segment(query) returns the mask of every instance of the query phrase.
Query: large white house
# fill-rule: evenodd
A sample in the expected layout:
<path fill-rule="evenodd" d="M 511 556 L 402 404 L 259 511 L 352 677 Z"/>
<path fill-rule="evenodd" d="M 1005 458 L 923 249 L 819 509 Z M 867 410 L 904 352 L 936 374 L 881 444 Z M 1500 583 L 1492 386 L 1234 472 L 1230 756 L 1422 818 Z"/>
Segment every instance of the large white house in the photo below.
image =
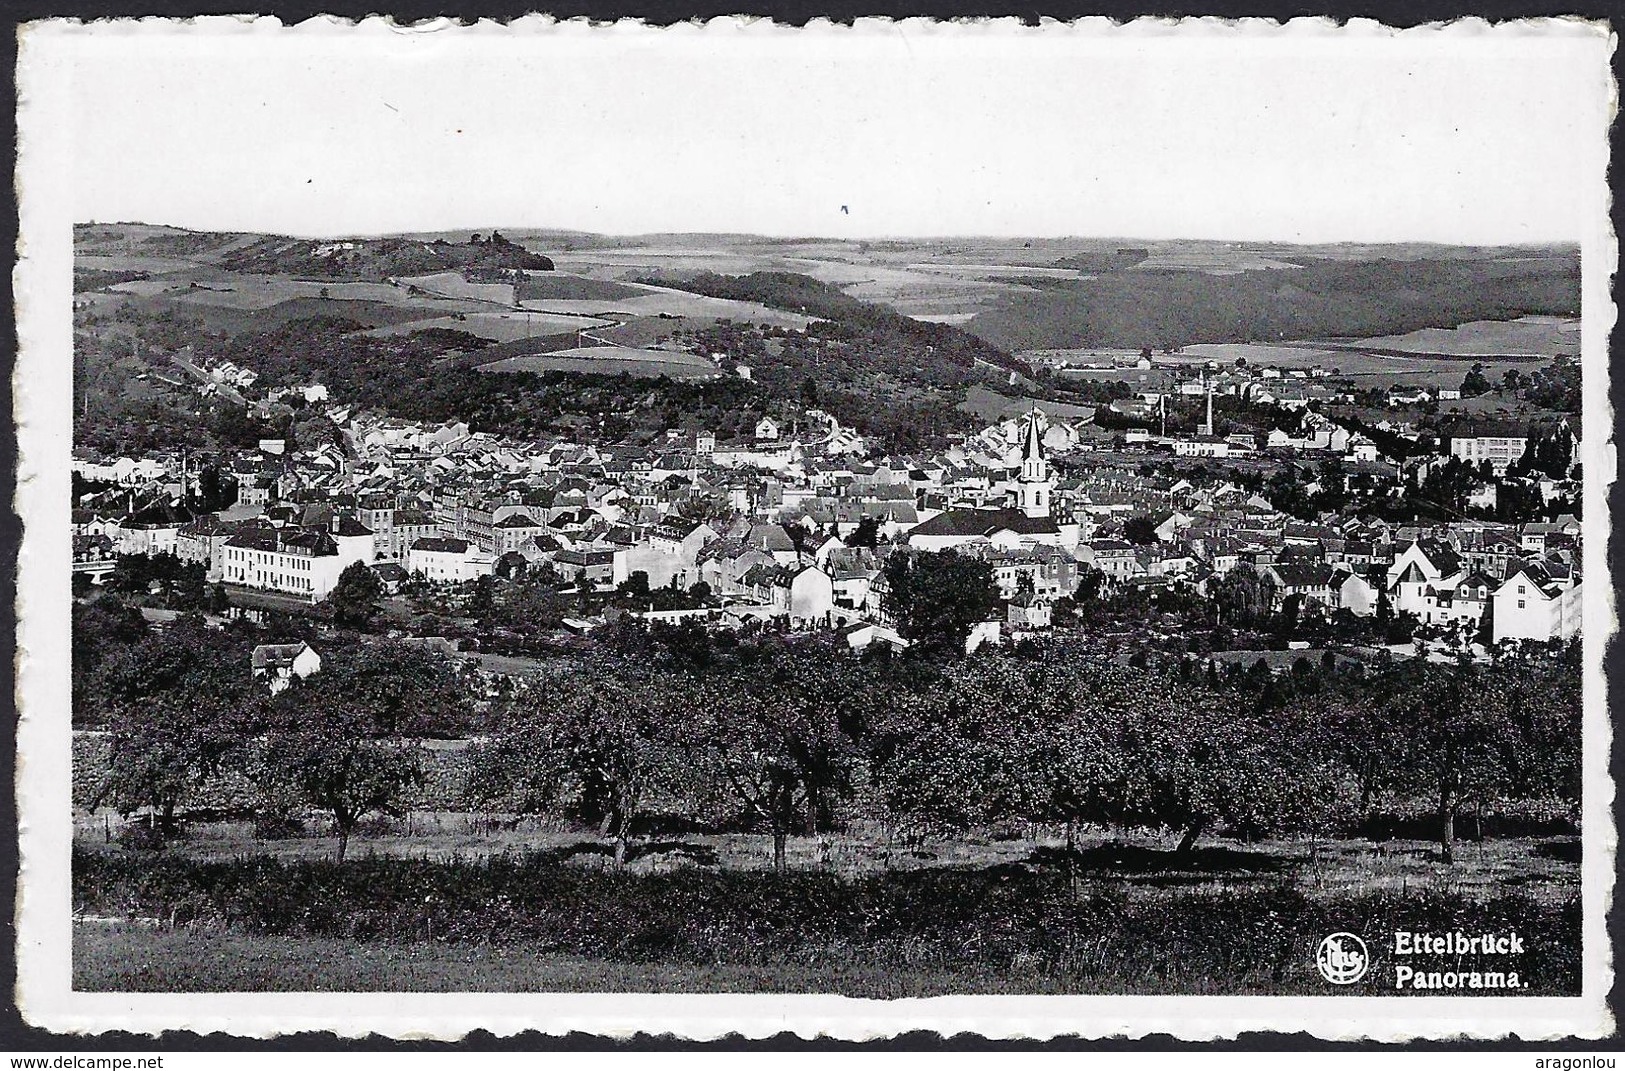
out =
<path fill-rule="evenodd" d="M 226 583 L 278 592 L 316 601 L 328 596 L 344 569 L 354 563 L 371 563 L 373 551 L 373 533 L 352 519 L 339 517 L 328 525 L 307 527 L 291 526 L 276 528 L 269 525 L 240 531 L 225 542 L 220 563 L 222 578 Z"/>
<path fill-rule="evenodd" d="M 1448 435 L 1448 453 L 1472 465 L 1487 461 L 1496 475 L 1503 475 L 1511 464 L 1521 459 L 1527 448 L 1529 439 L 1527 428 L 1508 421 L 1485 422 Z"/>
<path fill-rule="evenodd" d="M 1390 565 L 1385 579 L 1394 610 L 1422 615 L 1427 607 L 1429 588 L 1449 588 L 1465 578 L 1464 563 L 1457 552 L 1440 541 L 1429 539 L 1414 540 Z"/>
<path fill-rule="evenodd" d="M 424 537 L 415 541 L 407 551 L 404 567 L 408 573 L 421 575 L 428 580 L 438 582 L 462 582 L 494 573 L 495 558 L 466 540 L 448 537 Z"/>
<path fill-rule="evenodd" d="M 1540 564 L 1519 563 L 1513 566 L 1506 577 L 1491 595 L 1492 641 L 1570 639 L 1580 630 L 1582 608 L 1581 585 L 1569 577 L 1555 578 Z"/>

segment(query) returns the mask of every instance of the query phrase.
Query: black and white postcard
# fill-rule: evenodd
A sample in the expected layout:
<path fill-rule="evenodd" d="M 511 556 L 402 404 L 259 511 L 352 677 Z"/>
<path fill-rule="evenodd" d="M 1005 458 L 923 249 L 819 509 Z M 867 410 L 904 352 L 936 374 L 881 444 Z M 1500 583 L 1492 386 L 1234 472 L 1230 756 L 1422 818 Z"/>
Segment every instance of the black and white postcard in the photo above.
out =
<path fill-rule="evenodd" d="M 1392 28 L 1326 20 L 810 24 L 362 23 L 213 17 L 25 25 L 19 45 L 19 814 L 19 1004 L 28 1022 L 62 1032 L 189 1030 L 458 1038 L 472 1030 L 871 1038 L 920 1029 L 990 1038 L 1305 1031 L 1320 1038 L 1594 1038 L 1609 1035 L 1614 847 L 1604 652 L 1614 628 L 1606 491 L 1615 476 L 1607 358 L 1617 251 L 1607 217 L 1610 27 L 1575 19 Z"/>

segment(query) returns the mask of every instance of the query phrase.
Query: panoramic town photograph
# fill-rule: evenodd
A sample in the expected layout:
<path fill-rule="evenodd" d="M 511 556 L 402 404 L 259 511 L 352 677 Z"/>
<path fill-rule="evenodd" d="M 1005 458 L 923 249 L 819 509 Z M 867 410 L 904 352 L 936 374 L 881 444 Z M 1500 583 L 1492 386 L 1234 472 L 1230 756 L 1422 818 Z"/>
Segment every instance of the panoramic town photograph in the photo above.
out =
<path fill-rule="evenodd" d="M 957 994 L 1085 994 L 1574 996 L 1581 992 L 1583 443 L 1610 430 L 1582 424 L 1581 257 L 1576 230 L 1466 229 L 1452 242 L 1401 213 L 1413 238 L 1362 230 L 1353 212 L 1312 231 L 1169 213 L 1169 233 L 1119 204 L 1018 227 L 925 197 L 935 223 L 888 217 L 844 187 L 775 229 L 748 199 L 686 211 L 658 167 L 595 190 L 596 203 L 643 194 L 666 227 L 484 195 L 470 172 L 457 210 L 403 196 L 412 224 L 381 225 L 319 173 L 308 193 L 293 165 L 210 226 L 179 199 L 80 212 L 72 230 L 72 979 L 75 990 L 113 992 L 304 991 L 806 993 L 889 999 Z M 222 182 L 211 168 L 166 171 L 153 148 L 146 184 Z M 594 161 L 565 157 L 556 181 L 590 186 Z M 1500 213 L 1491 180 L 1446 191 Z"/>

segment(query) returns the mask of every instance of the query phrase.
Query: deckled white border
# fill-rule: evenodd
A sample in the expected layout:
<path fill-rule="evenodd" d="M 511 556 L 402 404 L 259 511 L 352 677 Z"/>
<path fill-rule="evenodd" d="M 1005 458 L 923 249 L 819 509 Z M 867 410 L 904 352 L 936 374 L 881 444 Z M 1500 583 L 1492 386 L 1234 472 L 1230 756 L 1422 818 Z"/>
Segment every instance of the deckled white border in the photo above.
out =
<path fill-rule="evenodd" d="M 1606 559 L 1609 525 L 1606 494 L 1615 472 L 1606 342 L 1616 316 L 1608 291 L 1618 252 L 1607 215 L 1605 119 L 1596 131 L 1587 190 L 1592 219 L 1583 241 L 1583 292 L 1585 547 L 1584 996 L 1577 998 L 1466 998 L 957 996 L 886 1001 L 810 995 L 484 994 L 117 994 L 71 992 L 69 685 L 71 370 L 71 205 L 73 116 L 68 106 L 69 50 L 96 36 L 167 31 L 173 23 L 149 19 L 115 24 L 56 21 L 23 28 L 19 53 L 19 264 L 15 273 L 20 349 L 15 375 L 20 455 L 17 507 L 25 525 L 19 564 L 19 669 L 18 792 L 22 870 L 18 909 L 18 1004 L 29 1023 L 64 1032 L 192 1030 L 261 1037 L 303 1030 L 449 1040 L 479 1028 L 504 1036 L 527 1029 L 619 1035 L 641 1032 L 705 1039 L 734 1034 L 755 1038 L 783 1032 L 861 1040 L 921 1029 L 998 1038 L 1167 1034 L 1194 1040 L 1232 1037 L 1245 1030 L 1306 1031 L 1322 1038 L 1601 1037 L 1613 1030 L 1604 1000 L 1613 976 L 1604 916 L 1611 899 L 1616 842 L 1607 761 L 1611 737 L 1601 659 L 1615 620 Z M 901 25 L 911 33 L 1096 35 L 1125 42 L 1171 36 L 1194 46 L 1224 47 L 1239 36 L 1286 35 L 1306 48 L 1335 49 L 1343 39 L 1436 33 L 1460 40 L 1517 32 L 1574 40 L 1598 68 L 1597 92 L 1611 119 L 1617 102 L 1606 65 L 1614 39 L 1594 26 L 1572 19 L 1538 20 L 1494 29 L 1479 19 L 1398 32 L 1361 19 L 1340 28 L 1329 20 L 1137 20 L 1122 25 L 1096 18 L 1032 28 L 1007 20 L 970 25 L 909 20 Z M 275 19 L 210 17 L 192 22 L 195 33 L 267 36 L 292 33 L 328 48 L 341 38 L 353 44 L 432 32 L 487 36 L 633 34 L 655 41 L 662 34 L 857 36 L 898 32 L 891 20 L 864 19 L 854 29 L 819 22 L 798 31 L 744 18 L 661 30 L 626 21 L 611 27 L 530 17 L 504 26 L 488 22 L 462 28 L 444 19 L 405 28 L 374 17 L 356 25 L 326 17 L 284 30 Z"/>

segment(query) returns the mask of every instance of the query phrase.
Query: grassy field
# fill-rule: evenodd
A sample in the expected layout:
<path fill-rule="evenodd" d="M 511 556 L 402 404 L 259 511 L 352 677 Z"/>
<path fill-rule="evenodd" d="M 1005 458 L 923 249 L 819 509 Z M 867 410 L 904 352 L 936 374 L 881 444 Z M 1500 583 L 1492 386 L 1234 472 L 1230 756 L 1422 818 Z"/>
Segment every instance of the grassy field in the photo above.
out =
<path fill-rule="evenodd" d="M 533 274 L 515 287 L 515 297 L 521 303 L 552 300 L 617 300 L 636 296 L 644 292 L 639 288 L 611 281 L 576 275 L 554 272 Z"/>
<path fill-rule="evenodd" d="M 802 315 L 768 308 L 757 303 L 714 298 L 673 289 L 639 286 L 637 295 L 613 300 L 558 298 L 525 302 L 525 307 L 541 311 L 600 316 L 621 320 L 636 317 L 672 317 L 721 319 L 798 328 L 806 325 L 811 318 Z"/>
<path fill-rule="evenodd" d="M 1202 991 L 1190 983 L 1096 976 L 1089 985 L 1037 971 L 955 970 L 860 960 L 758 964 L 627 963 L 568 956 L 525 945 L 452 945 L 436 942 L 364 942 L 327 938 L 288 938 L 219 930 L 169 930 L 120 924 L 78 922 L 73 931 L 73 988 L 78 991 L 127 992 L 468 992 L 833 993 L 859 998 L 892 999 L 958 994 L 1038 994 Z M 1262 992 L 1271 985 L 1270 970 L 1261 968 L 1233 980 Z M 1310 980 L 1298 991 L 1319 992 Z"/>
<path fill-rule="evenodd" d="M 429 293 L 445 297 L 459 298 L 510 307 L 515 304 L 515 286 L 511 283 L 498 283 L 470 282 L 459 271 L 447 271 L 426 275 L 401 277 L 400 282 L 405 286 L 414 286 Z"/>
<path fill-rule="evenodd" d="M 1369 994 L 1392 975 L 1380 937 L 1397 929 L 1519 931 L 1531 952 L 1499 967 L 1522 970 L 1534 993 L 1570 992 L 1578 980 L 1578 889 L 1575 883 L 1520 887 L 1501 871 L 1573 868 L 1571 861 L 1533 862 L 1512 841 L 1487 843 L 1484 862 L 1457 865 L 1482 880 L 1472 889 L 1405 845 L 1375 863 L 1357 848 L 1331 844 L 1312 867 L 1263 846 L 1206 848 L 1179 860 L 1164 848 L 1114 841 L 1093 842 L 1078 855 L 1079 882 L 1071 888 L 1055 843 L 969 841 L 891 852 L 888 863 L 826 860 L 805 837 L 782 875 L 766 869 L 762 837 L 742 867 L 727 854 L 728 843 L 687 838 L 642 844 L 627 867 L 614 868 L 602 843 L 520 848 L 487 837 L 484 855 L 459 849 L 415 856 L 372 850 L 340 865 L 318 858 L 196 854 L 200 843 L 157 854 L 103 846 L 75 848 L 75 985 L 92 990 L 813 991 L 876 997 L 923 996 L 946 992 L 1326 993 L 1313 968 L 1313 950 L 1323 934 L 1346 928 L 1366 933 L 1377 961 L 1371 981 L 1352 992 Z"/>
<path fill-rule="evenodd" d="M 1471 357 L 1534 356 L 1545 358 L 1561 355 L 1578 357 L 1580 345 L 1580 325 L 1578 320 L 1554 317 L 1531 316 L 1509 321 L 1474 321 L 1460 325 L 1453 329 L 1425 328 L 1405 334 L 1364 339 L 1352 345 L 1378 350 L 1390 350 Z"/>
<path fill-rule="evenodd" d="M 536 312 L 473 312 L 458 316 L 411 320 L 376 329 L 368 333 L 374 335 L 396 335 L 434 328 L 456 330 L 498 342 L 509 342 L 527 338 L 552 336 L 581 329 L 590 329 L 609 326 L 611 321 L 582 316 L 569 316 Z"/>
<path fill-rule="evenodd" d="M 1189 860 L 1175 861 L 1168 853 L 1173 839 L 1100 833 L 1078 839 L 1084 873 L 1090 885 L 1138 897 L 1170 888 L 1211 891 L 1286 884 L 1313 898 L 1364 891 L 1407 892 L 1431 888 L 1479 901 L 1515 890 L 1547 902 L 1579 894 L 1578 842 L 1571 837 L 1493 837 L 1463 844 L 1453 867 L 1438 863 L 1436 845 L 1425 841 L 1342 839 L 1311 845 L 1306 841 L 1269 841 L 1243 846 L 1211 840 Z M 545 851 L 576 867 L 608 868 L 607 848 L 582 829 L 461 813 L 420 811 L 403 820 L 376 820 L 350 847 L 354 856 L 429 860 L 478 859 L 509 852 Z M 948 868 L 1047 867 L 1063 843 L 1058 829 L 1038 837 L 981 835 L 911 846 L 891 840 L 875 825 L 858 822 L 848 834 L 790 838 L 786 855 L 792 868 L 823 871 L 846 877 Z M 688 834 L 647 838 L 634 852 L 631 873 L 657 874 L 688 870 L 764 871 L 771 866 L 771 845 L 767 837 L 741 834 Z M 202 861 L 225 861 L 251 854 L 292 862 L 330 859 L 336 842 L 325 835 L 270 841 L 255 840 L 244 822 L 198 824 L 167 853 Z M 107 842 L 111 825 L 100 817 L 82 816 L 77 841 L 90 849 L 118 851 Z M 455 762 L 455 748 L 443 757 Z"/>

